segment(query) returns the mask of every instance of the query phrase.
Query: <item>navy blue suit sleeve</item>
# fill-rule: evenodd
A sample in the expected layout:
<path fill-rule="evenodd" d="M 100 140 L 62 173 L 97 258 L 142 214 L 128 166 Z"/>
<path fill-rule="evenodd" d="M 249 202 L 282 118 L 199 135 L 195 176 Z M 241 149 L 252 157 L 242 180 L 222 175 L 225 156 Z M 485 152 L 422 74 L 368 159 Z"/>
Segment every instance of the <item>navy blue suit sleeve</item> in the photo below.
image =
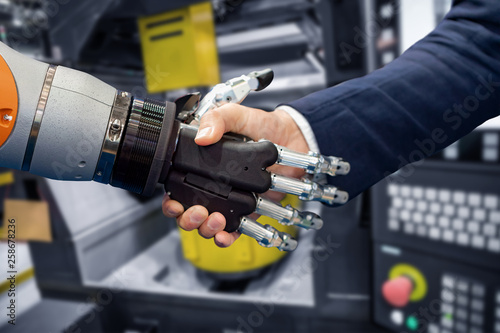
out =
<path fill-rule="evenodd" d="M 368 75 L 313 94 L 289 104 L 304 115 L 313 129 L 322 154 L 340 156 L 351 163 L 352 169 L 348 176 L 329 179 L 333 184 L 349 192 L 352 198 L 382 179 L 410 162 L 418 161 L 442 149 L 470 132 L 485 121 L 500 114 L 500 0 L 463 0 L 454 2 L 454 6 L 443 22 L 431 33 L 390 64 Z"/>

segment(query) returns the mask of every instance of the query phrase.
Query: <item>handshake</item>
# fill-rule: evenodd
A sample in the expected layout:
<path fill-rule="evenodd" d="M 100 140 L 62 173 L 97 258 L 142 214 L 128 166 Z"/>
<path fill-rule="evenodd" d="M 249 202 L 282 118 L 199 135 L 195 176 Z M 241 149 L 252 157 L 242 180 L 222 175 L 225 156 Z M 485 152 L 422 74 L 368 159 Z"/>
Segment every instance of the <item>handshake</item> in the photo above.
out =
<path fill-rule="evenodd" d="M 239 105 L 251 91 L 259 91 L 267 87 L 273 79 L 273 71 L 265 70 L 230 80 L 224 84 L 216 85 L 201 102 L 199 94 L 188 95 L 176 101 L 178 114 L 177 118 L 180 122 L 176 148 L 165 184 L 166 195 L 162 206 L 164 214 L 169 217 L 176 217 L 180 227 L 188 231 L 197 229 L 204 238 L 214 238 L 217 246 L 228 247 L 242 234 L 256 239 L 259 244 L 266 247 L 274 247 L 284 251 L 293 251 L 297 246 L 296 240 L 268 225 L 264 226 L 254 220 L 259 215 L 265 215 L 277 220 L 281 224 L 319 230 L 324 223 L 319 216 L 310 212 L 301 212 L 290 206 L 284 207 L 277 203 L 285 193 L 298 196 L 302 200 L 317 201 L 330 205 L 348 202 L 348 194 L 332 186 L 311 181 L 314 175 L 326 174 L 331 176 L 346 175 L 350 170 L 349 164 L 338 157 L 328 157 L 309 151 L 307 143 L 301 131 L 290 115 L 281 109 L 271 112 L 248 108 Z"/>

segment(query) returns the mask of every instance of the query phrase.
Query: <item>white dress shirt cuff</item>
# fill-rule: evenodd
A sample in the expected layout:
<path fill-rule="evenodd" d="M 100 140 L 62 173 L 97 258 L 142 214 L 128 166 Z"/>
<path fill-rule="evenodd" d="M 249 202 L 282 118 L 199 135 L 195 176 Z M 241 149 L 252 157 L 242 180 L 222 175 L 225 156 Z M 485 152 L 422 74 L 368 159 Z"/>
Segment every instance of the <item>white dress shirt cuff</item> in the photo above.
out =
<path fill-rule="evenodd" d="M 276 108 L 284 111 L 288 113 L 296 123 L 303 135 L 309 147 L 310 152 L 311 151 L 320 153 L 317 141 L 313 131 L 309 123 L 305 117 L 298 111 L 291 107 L 286 105 L 283 105 Z"/>

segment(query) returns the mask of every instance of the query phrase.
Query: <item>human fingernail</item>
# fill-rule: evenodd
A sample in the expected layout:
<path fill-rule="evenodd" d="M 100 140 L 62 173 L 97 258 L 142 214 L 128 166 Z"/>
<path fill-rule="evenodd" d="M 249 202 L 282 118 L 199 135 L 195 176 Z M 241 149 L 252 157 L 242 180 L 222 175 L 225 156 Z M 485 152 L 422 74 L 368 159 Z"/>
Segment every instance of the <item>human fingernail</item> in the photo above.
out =
<path fill-rule="evenodd" d="M 205 138 L 210 136 L 213 130 L 213 128 L 212 127 L 209 127 L 202 129 L 198 131 L 196 138 L 197 139 Z"/>
<path fill-rule="evenodd" d="M 180 214 L 181 213 L 177 210 L 171 207 L 168 207 L 167 209 L 167 213 L 172 216 L 176 216 Z"/>
<path fill-rule="evenodd" d="M 226 244 L 222 241 L 218 238 L 220 238 L 218 234 L 216 235 L 215 235 L 214 239 L 215 243 L 217 246 L 222 248 L 226 247 Z"/>
<path fill-rule="evenodd" d="M 216 218 L 212 218 L 208 221 L 207 225 L 210 230 L 215 231 L 219 229 L 221 225 L 220 220 L 219 222 Z"/>
<path fill-rule="evenodd" d="M 203 213 L 198 209 L 194 209 L 191 213 L 190 216 L 190 220 L 192 223 L 196 223 L 198 224 L 204 221 L 205 217 Z"/>

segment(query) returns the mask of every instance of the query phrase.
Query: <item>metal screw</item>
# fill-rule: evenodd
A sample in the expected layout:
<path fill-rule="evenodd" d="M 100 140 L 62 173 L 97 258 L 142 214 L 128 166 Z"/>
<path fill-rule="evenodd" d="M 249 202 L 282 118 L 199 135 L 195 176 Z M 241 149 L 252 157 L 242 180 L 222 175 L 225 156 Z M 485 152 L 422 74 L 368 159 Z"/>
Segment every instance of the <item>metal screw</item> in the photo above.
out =
<path fill-rule="evenodd" d="M 112 122 L 111 127 L 110 129 L 113 134 L 117 134 L 120 131 L 121 127 L 121 121 L 118 119 L 114 119 Z"/>
<path fill-rule="evenodd" d="M 5 119 L 3 120 L 12 121 L 13 117 L 6 114 L 5 114 L 3 118 Z"/>
<path fill-rule="evenodd" d="M 97 174 L 99 177 L 102 176 L 102 172 L 100 171 L 98 171 Z"/>

